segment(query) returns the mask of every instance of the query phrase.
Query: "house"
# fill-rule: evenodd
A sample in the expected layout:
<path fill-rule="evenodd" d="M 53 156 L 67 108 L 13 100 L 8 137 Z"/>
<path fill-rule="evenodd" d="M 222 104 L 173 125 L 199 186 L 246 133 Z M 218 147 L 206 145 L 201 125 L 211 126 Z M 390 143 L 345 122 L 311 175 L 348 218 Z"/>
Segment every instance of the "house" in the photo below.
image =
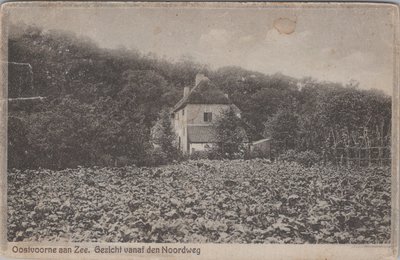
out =
<path fill-rule="evenodd" d="M 212 147 L 217 142 L 213 124 L 220 114 L 231 107 L 239 118 L 241 116 L 240 111 L 231 101 L 228 96 L 225 94 L 206 77 L 202 74 L 196 74 L 195 85 L 191 88 L 186 86 L 184 89 L 182 98 L 174 107 L 171 114 L 173 126 L 178 139 L 177 142 L 180 150 L 185 154 L 191 154 L 196 151 L 203 151 Z"/>

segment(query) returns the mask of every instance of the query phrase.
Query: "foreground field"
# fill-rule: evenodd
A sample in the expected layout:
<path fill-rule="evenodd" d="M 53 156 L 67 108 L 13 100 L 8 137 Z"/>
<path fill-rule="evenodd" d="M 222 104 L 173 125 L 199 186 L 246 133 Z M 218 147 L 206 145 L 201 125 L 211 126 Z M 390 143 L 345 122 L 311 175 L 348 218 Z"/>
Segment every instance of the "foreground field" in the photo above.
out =
<path fill-rule="evenodd" d="M 390 168 L 384 167 L 354 169 L 340 168 L 304 168 L 296 164 L 277 163 L 271 164 L 265 160 L 238 161 L 193 161 L 157 168 L 82 168 L 59 171 L 41 170 L 20 171 L 15 170 L 8 173 L 8 241 L 21 241 L 130 242 L 256 243 L 388 243 L 390 238 Z"/>

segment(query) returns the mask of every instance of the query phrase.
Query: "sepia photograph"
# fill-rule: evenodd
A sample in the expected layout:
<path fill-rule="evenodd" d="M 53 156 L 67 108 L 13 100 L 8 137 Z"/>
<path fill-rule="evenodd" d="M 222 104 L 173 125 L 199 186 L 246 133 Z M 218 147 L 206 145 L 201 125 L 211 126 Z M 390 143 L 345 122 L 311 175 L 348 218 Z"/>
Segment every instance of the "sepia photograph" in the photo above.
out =
<path fill-rule="evenodd" d="M 7 56 L 1 57 L 7 73 L 6 104 L 7 155 L 6 168 L 6 234 L 8 242 L 63 243 L 104 243 L 94 249 L 96 253 L 124 253 L 122 246 L 103 246 L 109 243 L 164 243 L 152 253 L 199 255 L 201 244 L 330 244 L 391 245 L 393 241 L 393 179 L 396 175 L 393 138 L 398 138 L 393 115 L 398 99 L 395 45 L 397 35 L 398 7 L 390 4 L 329 4 L 203 3 L 140 3 L 129 5 L 48 5 L 40 3 L 16 4 L 2 9 L 2 37 Z M 37 249 L 13 246 L 12 253 L 47 253 L 46 248 Z M 144 253 L 148 248 L 139 246 L 126 253 Z M 170 242 L 181 246 L 169 247 Z"/>

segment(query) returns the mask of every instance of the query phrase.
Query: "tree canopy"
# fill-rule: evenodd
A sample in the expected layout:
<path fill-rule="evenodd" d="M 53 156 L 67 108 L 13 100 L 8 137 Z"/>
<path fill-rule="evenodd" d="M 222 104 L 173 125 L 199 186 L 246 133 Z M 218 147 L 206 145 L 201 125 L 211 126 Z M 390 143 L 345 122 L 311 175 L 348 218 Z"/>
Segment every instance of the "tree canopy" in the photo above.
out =
<path fill-rule="evenodd" d="M 297 146 L 318 151 L 325 141 L 333 132 L 336 137 L 344 129 L 352 134 L 366 128 L 373 135 L 388 140 L 391 127 L 391 97 L 375 90 L 363 90 L 353 83 L 347 85 L 317 81 L 311 78 L 297 79 L 280 74 L 268 75 L 238 67 L 228 67 L 212 70 L 185 57 L 177 61 L 169 61 L 150 54 L 143 54 L 136 50 L 118 49 L 113 50 L 100 48 L 89 39 L 78 37 L 68 32 L 56 31 L 47 31 L 31 26 L 15 25 L 10 30 L 9 44 L 8 91 L 10 98 L 37 96 L 46 97 L 41 101 L 9 102 L 9 120 L 19 120 L 9 124 L 9 135 L 14 145 L 9 146 L 9 153 L 13 158 L 9 160 L 9 167 L 38 167 L 61 168 L 85 165 L 147 164 L 149 155 L 152 151 L 151 129 L 156 124 L 162 110 L 167 111 L 181 99 L 184 86 L 193 86 L 196 74 L 200 71 L 209 77 L 212 84 L 228 95 L 230 99 L 242 112 L 242 118 L 250 141 L 260 137 L 261 133 L 280 139 L 292 139 Z"/>

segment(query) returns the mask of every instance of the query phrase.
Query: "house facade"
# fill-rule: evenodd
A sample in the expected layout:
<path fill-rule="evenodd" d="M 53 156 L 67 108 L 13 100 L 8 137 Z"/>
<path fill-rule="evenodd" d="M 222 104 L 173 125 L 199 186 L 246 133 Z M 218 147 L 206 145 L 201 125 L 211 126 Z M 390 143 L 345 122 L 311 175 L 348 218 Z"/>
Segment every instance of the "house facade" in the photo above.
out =
<path fill-rule="evenodd" d="M 191 154 L 196 151 L 203 151 L 212 147 L 217 141 L 213 124 L 221 114 L 224 111 L 231 108 L 235 111 L 236 115 L 240 117 L 240 111 L 230 100 L 227 95 L 210 82 L 208 78 L 201 74 L 197 74 L 193 88 L 185 87 L 182 99 L 174 106 L 171 116 L 173 126 L 178 139 L 177 142 L 180 150 L 185 154 Z"/>

